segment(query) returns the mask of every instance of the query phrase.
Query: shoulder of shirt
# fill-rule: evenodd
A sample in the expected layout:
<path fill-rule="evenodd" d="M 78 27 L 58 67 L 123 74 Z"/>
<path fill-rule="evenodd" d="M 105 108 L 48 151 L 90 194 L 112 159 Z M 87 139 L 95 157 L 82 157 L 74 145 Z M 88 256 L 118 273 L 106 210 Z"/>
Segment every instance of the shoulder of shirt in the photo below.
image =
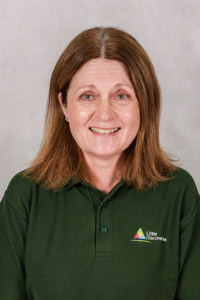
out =
<path fill-rule="evenodd" d="M 180 196 L 181 194 L 182 196 L 182 204 L 184 208 L 185 206 L 185 212 L 188 212 L 196 208 L 200 205 L 200 196 L 197 187 L 193 178 L 190 173 L 189 173 L 185 170 L 181 168 L 178 168 L 172 181 L 174 190 L 175 192 L 176 188 Z"/>
<path fill-rule="evenodd" d="M 177 191 L 179 196 L 181 200 L 181 226 L 182 228 L 194 220 L 198 209 L 200 206 L 200 196 L 194 180 L 192 176 L 185 170 L 181 168 L 178 168 L 174 177 L 174 188 L 173 190 L 175 191 L 177 185 L 178 189 Z"/>
<path fill-rule="evenodd" d="M 189 172 L 188 172 L 184 169 L 179 167 L 175 172 L 172 178 L 171 183 L 174 188 L 177 188 L 183 191 L 186 190 L 191 193 L 194 194 L 196 194 L 196 198 L 199 199 L 199 193 L 197 187 L 193 178 Z"/>
<path fill-rule="evenodd" d="M 176 171 L 174 173 L 172 177 L 173 180 L 175 184 L 180 183 L 183 185 L 186 184 L 195 184 L 194 180 L 190 173 L 185 170 L 185 169 L 178 167 Z"/>
<path fill-rule="evenodd" d="M 5 192 L 4 197 L 5 201 L 7 201 L 16 211 L 20 212 L 25 215 L 29 214 L 31 203 L 33 196 L 38 188 L 38 185 L 29 179 L 25 177 L 24 176 L 25 169 L 15 175 L 11 180 Z"/>
<path fill-rule="evenodd" d="M 8 192 L 12 194 L 13 192 L 15 193 L 19 191 L 27 191 L 27 192 L 35 186 L 36 186 L 36 183 L 35 183 L 26 177 L 24 177 L 24 174 L 26 170 L 22 170 L 24 171 L 21 171 L 15 175 L 13 177 L 10 181 L 9 185 L 8 183 L 7 192 Z"/>
<path fill-rule="evenodd" d="M 158 188 L 164 189 L 166 192 L 166 189 L 170 190 L 173 194 L 178 196 L 178 199 L 182 199 L 181 201 L 185 202 L 185 201 L 191 204 L 196 205 L 198 201 L 199 202 L 200 198 L 198 190 L 194 180 L 190 173 L 185 170 L 185 169 L 178 167 L 173 173 L 168 176 L 168 180 L 158 185 Z"/>

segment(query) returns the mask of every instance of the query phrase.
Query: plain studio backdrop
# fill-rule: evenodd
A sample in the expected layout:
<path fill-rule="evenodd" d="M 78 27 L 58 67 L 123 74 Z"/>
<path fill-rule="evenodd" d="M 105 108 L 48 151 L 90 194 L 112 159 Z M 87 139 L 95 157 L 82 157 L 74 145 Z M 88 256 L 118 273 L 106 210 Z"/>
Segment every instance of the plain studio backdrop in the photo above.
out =
<path fill-rule="evenodd" d="M 18 172 L 27 168 L 35 156 L 39 148 L 43 132 L 44 119 L 50 78 L 55 64 L 61 54 L 68 44 L 77 34 L 86 29 L 97 26 L 112 26 L 126 31 L 135 37 L 144 48 L 150 57 L 156 70 L 162 93 L 162 109 L 160 133 L 161 144 L 179 159 L 182 167 L 189 171 L 200 189 L 200 136 L 199 132 L 200 124 L 200 0 L 109 0 L 56 0 L 0 0 L 0 42 L 1 46 L 0 65 L 0 99 L 1 103 L 0 116 L 0 198 L 1 198 L 11 178 Z"/>

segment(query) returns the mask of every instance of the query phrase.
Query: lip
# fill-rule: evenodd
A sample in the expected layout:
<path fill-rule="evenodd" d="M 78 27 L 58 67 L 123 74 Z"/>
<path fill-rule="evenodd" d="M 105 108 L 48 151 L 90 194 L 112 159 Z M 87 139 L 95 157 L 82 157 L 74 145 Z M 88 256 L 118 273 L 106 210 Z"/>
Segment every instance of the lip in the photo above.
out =
<path fill-rule="evenodd" d="M 121 127 L 116 127 L 118 126 L 110 128 L 94 127 L 92 126 L 90 127 L 89 128 L 90 132 L 98 136 L 105 137 L 111 137 L 116 135 L 121 129 Z M 102 130 L 112 130 L 118 128 L 118 130 L 112 133 L 104 133 L 104 134 L 92 131 L 90 128 L 92 127 L 93 128 L 99 129 Z"/>
<path fill-rule="evenodd" d="M 122 128 L 118 126 L 114 127 L 106 128 L 94 126 L 90 126 L 89 129 L 92 128 L 94 128 L 102 130 L 112 130 L 117 128 L 121 128 L 120 129 Z"/>

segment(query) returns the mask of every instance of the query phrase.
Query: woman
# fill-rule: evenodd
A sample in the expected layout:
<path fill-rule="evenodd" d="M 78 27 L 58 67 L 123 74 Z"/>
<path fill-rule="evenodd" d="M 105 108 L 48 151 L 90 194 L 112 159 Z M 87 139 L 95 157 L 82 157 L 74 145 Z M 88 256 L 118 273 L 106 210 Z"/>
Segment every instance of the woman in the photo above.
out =
<path fill-rule="evenodd" d="M 40 300 L 61 299 L 107 299 L 170 300 L 174 299 L 191 300 L 200 299 L 200 238 L 199 195 L 193 180 L 187 172 L 175 166 L 173 162 L 161 148 L 159 144 L 160 90 L 153 67 L 146 53 L 134 38 L 123 31 L 113 28 L 93 28 L 83 32 L 73 39 L 61 56 L 54 69 L 50 85 L 45 134 L 41 148 L 32 165 L 26 170 L 14 176 L 9 185 L 0 206 L 0 299 L 35 299 Z"/>

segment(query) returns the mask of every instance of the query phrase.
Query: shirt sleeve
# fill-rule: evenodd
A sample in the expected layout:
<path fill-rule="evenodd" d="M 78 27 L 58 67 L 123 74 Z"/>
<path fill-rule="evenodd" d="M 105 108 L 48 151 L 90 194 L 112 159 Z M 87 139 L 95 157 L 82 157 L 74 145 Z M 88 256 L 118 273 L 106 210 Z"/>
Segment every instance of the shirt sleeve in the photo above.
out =
<path fill-rule="evenodd" d="M 0 300 L 18 300 L 16 299 L 24 300 L 28 299 L 26 292 L 25 269 L 24 262 L 25 242 L 28 223 L 27 216 L 13 203 L 6 192 L 0 204 Z"/>
<path fill-rule="evenodd" d="M 180 224 L 180 269 L 178 285 L 176 293 L 175 300 L 200 300 L 200 201 L 198 192 L 194 183 L 186 193 L 185 198 L 187 198 L 187 204 L 183 210 L 182 216 Z"/>

